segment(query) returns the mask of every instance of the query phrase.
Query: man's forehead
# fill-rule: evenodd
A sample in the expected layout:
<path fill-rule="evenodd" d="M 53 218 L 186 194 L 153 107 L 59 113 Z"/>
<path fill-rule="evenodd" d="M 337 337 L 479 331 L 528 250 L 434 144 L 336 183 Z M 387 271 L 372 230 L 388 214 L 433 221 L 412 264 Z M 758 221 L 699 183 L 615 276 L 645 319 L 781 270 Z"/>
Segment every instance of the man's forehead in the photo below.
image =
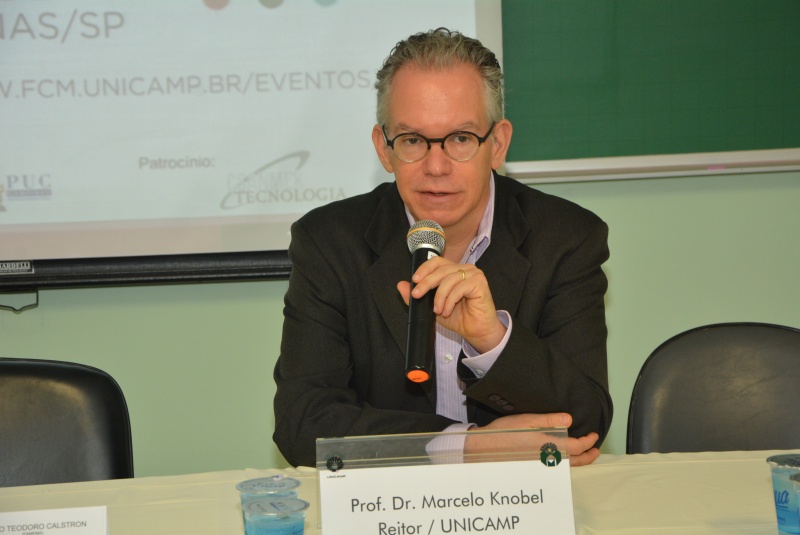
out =
<path fill-rule="evenodd" d="M 387 129 L 393 133 L 416 132 L 441 135 L 460 130 L 471 131 L 486 127 L 487 109 L 485 98 L 485 87 L 479 72 L 471 64 L 462 63 L 442 69 L 424 69 L 411 65 L 403 66 L 394 79 L 387 103 L 388 118 Z"/>

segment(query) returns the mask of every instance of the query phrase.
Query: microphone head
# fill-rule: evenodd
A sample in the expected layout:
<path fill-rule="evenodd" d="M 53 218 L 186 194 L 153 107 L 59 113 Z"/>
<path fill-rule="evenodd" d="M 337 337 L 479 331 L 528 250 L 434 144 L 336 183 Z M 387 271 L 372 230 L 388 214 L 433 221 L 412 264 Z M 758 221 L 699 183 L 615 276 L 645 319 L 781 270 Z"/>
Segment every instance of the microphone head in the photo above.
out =
<path fill-rule="evenodd" d="M 433 248 L 441 255 L 445 247 L 445 235 L 442 227 L 436 222 L 429 220 L 419 220 L 410 228 L 407 234 L 407 244 L 410 252 L 414 252 L 417 249 L 423 246 Z"/>

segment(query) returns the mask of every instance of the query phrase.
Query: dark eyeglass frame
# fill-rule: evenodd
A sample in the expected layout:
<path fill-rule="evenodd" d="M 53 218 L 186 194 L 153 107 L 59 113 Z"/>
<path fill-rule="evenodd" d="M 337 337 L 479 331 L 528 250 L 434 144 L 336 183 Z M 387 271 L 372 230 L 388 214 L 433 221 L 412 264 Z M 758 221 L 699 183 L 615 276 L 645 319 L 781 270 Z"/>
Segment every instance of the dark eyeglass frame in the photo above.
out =
<path fill-rule="evenodd" d="M 404 132 L 397 135 L 393 138 L 389 139 L 385 130 L 385 125 L 381 126 L 386 145 L 394 151 L 394 144 L 395 140 L 402 136 L 407 136 L 411 135 L 420 138 L 425 141 L 427 145 L 427 149 L 424 155 L 420 158 L 416 160 L 406 160 L 400 157 L 395 150 L 395 155 L 402 161 L 409 163 L 414 163 L 425 158 L 430 151 L 431 144 L 439 143 L 443 151 L 447 156 L 455 161 L 462 162 L 469 161 L 477 155 L 481 145 L 486 141 L 493 131 L 496 122 L 492 122 L 486 134 L 482 137 L 473 132 L 467 131 L 454 131 L 441 138 L 428 138 L 421 134 L 413 132 Z M 459 160 L 452 157 L 446 149 L 444 144 L 447 139 L 455 135 L 463 135 L 466 134 L 473 136 L 478 140 L 478 149 L 471 157 L 464 160 Z"/>

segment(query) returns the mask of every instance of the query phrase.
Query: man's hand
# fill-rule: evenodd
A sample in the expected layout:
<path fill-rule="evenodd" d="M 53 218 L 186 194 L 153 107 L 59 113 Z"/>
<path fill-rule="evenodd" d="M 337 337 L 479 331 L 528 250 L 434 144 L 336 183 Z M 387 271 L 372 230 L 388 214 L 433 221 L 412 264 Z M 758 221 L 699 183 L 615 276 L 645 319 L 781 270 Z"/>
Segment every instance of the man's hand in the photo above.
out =
<path fill-rule="evenodd" d="M 412 280 L 416 284 L 412 292 L 410 282 L 404 281 L 398 283 L 397 288 L 407 305 L 412 294 L 414 298 L 420 298 L 429 291 L 435 290 L 434 309 L 439 324 L 459 334 L 480 353 L 485 353 L 497 346 L 505 334 L 506 328 L 499 320 L 487 281 L 483 272 L 472 264 L 459 265 L 441 257 L 435 257 L 423 263 L 413 275 Z"/>
<path fill-rule="evenodd" d="M 474 428 L 470 430 L 536 429 L 541 428 L 564 427 L 568 428 L 572 423 L 572 416 L 566 413 L 553 413 L 549 414 L 522 414 L 510 415 L 499 418 L 482 428 Z M 476 434 L 467 436 L 464 448 L 464 454 L 486 454 L 505 451 L 505 452 L 522 451 L 531 446 L 524 435 L 519 436 L 520 441 L 513 441 L 513 435 L 491 435 Z M 583 437 L 578 438 L 568 437 L 567 442 L 567 452 L 569 453 L 571 466 L 581 466 L 590 464 L 599 457 L 600 451 L 594 445 L 600 437 L 597 433 L 593 432 Z"/>

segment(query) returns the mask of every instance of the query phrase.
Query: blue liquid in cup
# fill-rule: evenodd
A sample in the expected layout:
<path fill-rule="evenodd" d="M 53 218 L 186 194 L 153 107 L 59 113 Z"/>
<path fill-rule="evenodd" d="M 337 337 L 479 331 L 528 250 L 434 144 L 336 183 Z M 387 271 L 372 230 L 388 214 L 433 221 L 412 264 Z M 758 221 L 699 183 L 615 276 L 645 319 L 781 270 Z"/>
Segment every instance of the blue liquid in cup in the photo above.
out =
<path fill-rule="evenodd" d="M 245 522 L 245 535 L 304 535 L 305 512 L 309 505 L 306 501 L 294 498 L 265 498 L 251 501 L 244 508 Z"/>
<path fill-rule="evenodd" d="M 246 535 L 303 535 L 304 531 L 304 516 L 291 515 L 278 519 L 261 519 L 252 521 L 247 523 L 245 530 Z"/>
<path fill-rule="evenodd" d="M 780 535 L 795 535 L 800 534 L 800 517 L 798 513 L 798 496 L 790 477 L 800 473 L 800 454 L 785 454 L 768 457 L 767 462 L 771 465 L 773 488 L 778 528 Z"/>

